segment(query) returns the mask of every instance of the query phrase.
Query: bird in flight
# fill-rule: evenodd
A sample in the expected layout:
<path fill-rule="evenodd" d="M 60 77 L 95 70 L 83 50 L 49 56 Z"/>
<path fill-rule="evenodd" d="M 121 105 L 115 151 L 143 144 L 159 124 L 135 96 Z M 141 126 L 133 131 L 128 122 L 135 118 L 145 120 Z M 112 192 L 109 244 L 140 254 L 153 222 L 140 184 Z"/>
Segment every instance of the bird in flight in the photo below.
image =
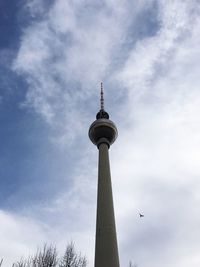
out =
<path fill-rule="evenodd" d="M 140 213 L 139 214 L 140 218 L 144 217 L 144 215 Z"/>

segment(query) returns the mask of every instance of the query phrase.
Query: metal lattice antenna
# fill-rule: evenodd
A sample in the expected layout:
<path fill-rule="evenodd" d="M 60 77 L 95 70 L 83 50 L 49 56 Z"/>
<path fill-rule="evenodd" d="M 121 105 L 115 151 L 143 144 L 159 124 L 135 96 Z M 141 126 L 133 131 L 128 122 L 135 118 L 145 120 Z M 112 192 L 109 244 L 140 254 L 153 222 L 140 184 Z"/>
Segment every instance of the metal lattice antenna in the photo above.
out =
<path fill-rule="evenodd" d="M 104 97 L 103 86 L 103 82 L 101 82 L 101 93 L 100 104 L 101 110 L 104 110 Z"/>
<path fill-rule="evenodd" d="M 96 119 L 109 119 L 109 115 L 104 109 L 104 95 L 103 88 L 103 84 L 101 81 L 101 85 L 100 98 L 100 109 L 96 116 Z"/>

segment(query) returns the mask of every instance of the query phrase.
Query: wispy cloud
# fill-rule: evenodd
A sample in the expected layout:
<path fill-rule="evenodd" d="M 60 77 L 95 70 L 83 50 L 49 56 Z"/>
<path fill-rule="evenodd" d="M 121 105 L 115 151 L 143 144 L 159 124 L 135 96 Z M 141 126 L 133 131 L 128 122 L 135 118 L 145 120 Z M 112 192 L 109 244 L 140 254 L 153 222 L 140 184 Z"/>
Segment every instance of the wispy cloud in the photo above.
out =
<path fill-rule="evenodd" d="M 199 265 L 197 240 L 200 234 L 197 225 L 200 219 L 196 209 L 199 202 L 199 184 L 198 180 L 200 169 L 198 164 L 200 140 L 199 115 L 200 92 L 198 87 L 199 81 L 199 51 L 198 47 L 200 26 L 199 13 L 199 6 L 195 1 L 189 2 L 173 1 L 160 4 L 159 9 L 160 29 L 155 36 L 138 41 L 124 67 L 116 76 L 129 92 L 129 101 L 125 125 L 129 124 L 129 131 L 122 128 L 123 132 L 118 150 L 115 156 L 116 165 L 114 174 L 119 184 L 117 191 L 119 195 L 116 200 L 122 238 L 124 246 L 122 250 L 122 257 L 126 258 L 133 253 L 133 259 L 145 266 L 159 266 L 164 258 L 165 266 L 187 266 L 189 261 L 195 266 Z M 126 210 L 120 211 L 123 187 L 123 192 L 130 192 L 126 195 L 125 202 Z M 145 221 L 137 221 L 137 213 L 141 210 L 147 213 Z M 123 233 L 123 225 L 129 225 L 130 232 Z M 119 165 L 118 158 L 123 154 L 123 158 L 120 158 L 121 170 L 117 167 Z M 121 181 L 122 176 L 126 176 L 126 183 Z M 187 255 L 186 250 L 190 251 Z"/>

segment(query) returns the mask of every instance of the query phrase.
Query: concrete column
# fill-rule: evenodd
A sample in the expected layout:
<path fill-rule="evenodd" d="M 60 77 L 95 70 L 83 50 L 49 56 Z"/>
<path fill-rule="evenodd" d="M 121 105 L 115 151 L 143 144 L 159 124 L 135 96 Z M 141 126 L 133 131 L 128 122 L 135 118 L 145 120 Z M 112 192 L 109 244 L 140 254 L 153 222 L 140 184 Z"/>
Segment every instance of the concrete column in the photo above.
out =
<path fill-rule="evenodd" d="M 111 178 L 109 160 L 108 145 L 105 143 L 101 143 L 99 146 L 99 154 L 98 177 L 98 185 L 97 208 L 96 231 L 95 257 L 95 267 L 119 267 L 119 261 L 117 241 L 114 212 L 112 192 Z"/>

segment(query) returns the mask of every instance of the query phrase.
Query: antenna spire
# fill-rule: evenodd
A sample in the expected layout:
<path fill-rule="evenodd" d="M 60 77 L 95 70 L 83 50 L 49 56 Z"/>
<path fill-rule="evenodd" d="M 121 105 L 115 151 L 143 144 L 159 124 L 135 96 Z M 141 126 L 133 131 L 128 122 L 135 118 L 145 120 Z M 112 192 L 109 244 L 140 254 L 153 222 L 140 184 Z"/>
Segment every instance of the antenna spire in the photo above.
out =
<path fill-rule="evenodd" d="M 104 110 L 104 97 L 103 86 L 103 82 L 101 82 L 101 91 L 100 95 L 101 93 L 100 104 L 101 110 Z"/>
<path fill-rule="evenodd" d="M 103 82 L 101 82 L 101 86 L 100 97 L 100 111 L 97 113 L 96 118 L 97 119 L 109 119 L 109 115 L 104 109 L 104 97 L 103 86 Z"/>

